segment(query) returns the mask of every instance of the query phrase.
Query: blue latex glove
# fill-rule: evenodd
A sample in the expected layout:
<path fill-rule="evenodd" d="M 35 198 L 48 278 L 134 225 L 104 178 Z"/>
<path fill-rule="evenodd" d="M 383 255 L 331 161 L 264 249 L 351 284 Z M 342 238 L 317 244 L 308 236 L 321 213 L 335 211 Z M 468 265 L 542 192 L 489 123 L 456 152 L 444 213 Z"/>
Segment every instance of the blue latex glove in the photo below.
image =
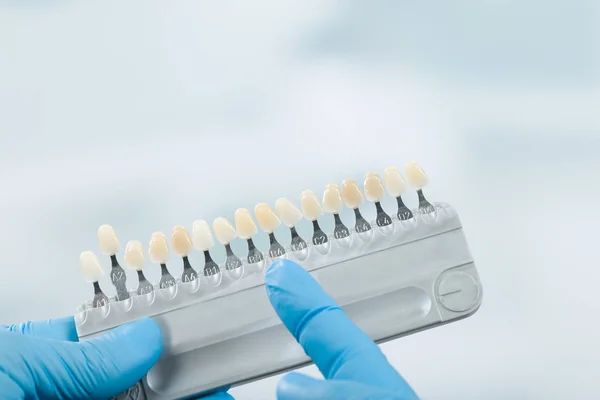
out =
<path fill-rule="evenodd" d="M 0 326 L 0 399 L 44 399 L 57 398 L 80 399 L 100 399 L 105 400 L 129 388 L 142 378 L 157 360 L 161 353 L 163 344 L 161 330 L 152 319 L 144 319 L 121 326 L 98 338 L 79 343 L 73 317 L 54 320 L 27 323 L 9 326 Z"/>
<path fill-rule="evenodd" d="M 275 310 L 285 325 L 319 369 L 326 380 L 315 379 L 298 373 L 289 373 L 280 382 L 277 389 L 278 400 L 317 400 L 418 399 L 417 395 L 389 363 L 377 345 L 363 332 L 358 328 L 323 290 L 317 282 L 302 267 L 288 260 L 277 261 L 267 270 L 265 279 L 268 296 Z"/>
<path fill-rule="evenodd" d="M 43 398 L 106 399 L 123 391 L 135 384 L 156 362 L 162 350 L 162 335 L 156 323 L 150 319 L 144 319 L 119 327 L 96 339 L 78 343 L 74 321 L 72 317 L 51 321 L 29 323 L 13 326 L 0 326 L 0 393 L 3 399 Z M 275 310 L 285 325 L 319 368 L 326 380 L 320 380 L 296 373 L 287 374 L 278 385 L 277 394 L 279 400 L 396 399 L 417 399 L 416 395 L 407 383 L 389 364 L 375 343 L 351 322 L 343 312 L 302 267 L 290 261 L 276 261 L 268 270 L 265 277 L 267 293 Z M 205 400 L 233 400 L 228 393 L 216 393 Z"/>

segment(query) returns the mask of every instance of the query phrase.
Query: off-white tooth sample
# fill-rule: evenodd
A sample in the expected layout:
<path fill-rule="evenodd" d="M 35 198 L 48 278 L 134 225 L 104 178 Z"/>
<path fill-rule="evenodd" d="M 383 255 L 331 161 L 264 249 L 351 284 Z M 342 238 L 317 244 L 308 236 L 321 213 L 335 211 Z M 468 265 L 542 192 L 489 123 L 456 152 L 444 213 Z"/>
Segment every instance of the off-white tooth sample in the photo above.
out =
<path fill-rule="evenodd" d="M 124 261 L 127 266 L 134 269 L 139 270 L 143 270 L 145 263 L 145 258 L 144 253 L 143 246 L 141 242 L 136 240 L 132 240 L 127 243 L 124 255 Z"/>
<path fill-rule="evenodd" d="M 372 202 L 378 202 L 382 200 L 385 196 L 385 190 L 381 181 L 378 175 L 374 173 L 367 173 L 364 182 L 365 197 Z"/>
<path fill-rule="evenodd" d="M 207 222 L 203 220 L 197 220 L 193 222 L 192 231 L 192 238 L 194 246 L 197 250 L 204 251 L 208 250 L 214 246 L 214 241 L 212 233 L 209 226 Z"/>
<path fill-rule="evenodd" d="M 119 250 L 119 242 L 115 232 L 112 226 L 108 225 L 103 225 L 98 229 L 98 233 L 99 247 L 101 252 L 107 255 L 112 255 L 116 254 Z"/>
<path fill-rule="evenodd" d="M 305 218 L 311 221 L 317 220 L 321 216 L 323 215 L 323 210 L 320 204 L 318 199 L 313 191 L 309 190 L 304 190 L 301 195 L 301 207 Z"/>
<path fill-rule="evenodd" d="M 249 210 L 242 208 L 236 210 L 234 217 L 238 236 L 243 239 L 249 239 L 256 235 L 258 231 L 257 227 L 251 214 Z"/>
<path fill-rule="evenodd" d="M 225 245 L 229 243 L 238 236 L 233 225 L 230 221 L 223 217 L 217 217 L 213 222 L 213 229 L 218 240 L 221 244 Z"/>
<path fill-rule="evenodd" d="M 385 169 L 383 175 L 385 184 L 390 195 L 394 197 L 400 196 L 406 189 L 406 184 L 403 178 L 399 169 L 394 166 L 390 166 Z"/>
<path fill-rule="evenodd" d="M 275 205 L 276 211 L 279 216 L 285 225 L 289 227 L 293 227 L 302 220 L 303 216 L 302 212 L 289 200 L 286 198 L 281 198 L 276 201 Z"/>
<path fill-rule="evenodd" d="M 99 261 L 97 257 L 93 252 L 89 251 L 85 251 L 80 254 L 79 260 L 80 258 L 81 269 L 83 276 L 86 281 L 90 283 L 97 282 L 104 274 Z"/>
<path fill-rule="evenodd" d="M 179 225 L 172 228 L 172 246 L 175 253 L 183 257 L 188 255 L 191 251 L 192 247 L 192 241 L 189 234 L 187 230 L 184 226 Z"/>
<path fill-rule="evenodd" d="M 280 220 L 272 209 L 265 203 L 260 203 L 255 206 L 254 212 L 259 225 L 263 231 L 270 234 L 281 224 Z"/>
<path fill-rule="evenodd" d="M 325 212 L 334 213 L 339 214 L 343 208 L 343 203 L 340 190 L 338 184 L 328 184 L 324 192 L 322 204 Z"/>
<path fill-rule="evenodd" d="M 164 264 L 168 261 L 170 254 L 168 243 L 166 236 L 161 232 L 156 232 L 152 234 L 149 246 L 149 257 L 151 261 L 155 263 Z"/>
<path fill-rule="evenodd" d="M 347 179 L 342 182 L 342 197 L 345 204 L 349 207 L 353 209 L 359 208 L 357 207 L 364 202 L 364 197 L 358 185 L 355 180 L 351 179 Z"/>
<path fill-rule="evenodd" d="M 416 162 L 412 161 L 407 164 L 405 168 L 406 175 L 409 183 L 414 189 L 419 190 L 426 186 L 428 182 L 428 176 L 423 170 Z"/>

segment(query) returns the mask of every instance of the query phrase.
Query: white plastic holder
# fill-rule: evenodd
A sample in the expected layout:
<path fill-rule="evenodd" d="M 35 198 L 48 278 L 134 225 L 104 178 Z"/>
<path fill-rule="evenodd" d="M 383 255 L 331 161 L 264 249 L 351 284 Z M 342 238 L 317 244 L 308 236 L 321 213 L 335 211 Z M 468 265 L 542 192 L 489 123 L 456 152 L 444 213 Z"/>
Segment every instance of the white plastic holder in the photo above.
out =
<path fill-rule="evenodd" d="M 80 307 L 75 315 L 79 339 L 84 340 L 100 335 L 117 326 L 144 317 L 153 317 L 161 327 L 165 338 L 163 355 L 141 383 L 130 390 L 126 398 L 157 400 L 178 399 L 212 391 L 221 387 L 238 385 L 305 365 L 311 361 L 277 317 L 268 300 L 264 286 L 264 271 L 249 265 L 243 259 L 244 276 L 237 280 L 229 277 L 224 266 L 220 266 L 224 277 L 218 287 L 211 287 L 202 275 L 199 283 L 178 283 L 176 287 L 168 290 L 155 290 L 153 295 L 133 295 L 130 300 L 122 302 L 111 301 L 106 307 L 92 309 L 89 303 Z M 351 247 L 340 246 L 331 235 L 331 249 L 325 256 L 311 247 L 309 258 L 300 263 L 344 310 L 351 319 L 377 343 L 465 318 L 475 313 L 481 304 L 482 288 L 458 215 L 450 205 L 437 203 L 434 213 L 425 215 L 414 209 L 415 220 L 403 221 L 394 219 L 392 233 L 388 227 L 384 235 L 373 223 L 373 237 L 368 241 L 362 241 L 355 232 Z M 295 260 L 289 248 L 288 258 Z"/>

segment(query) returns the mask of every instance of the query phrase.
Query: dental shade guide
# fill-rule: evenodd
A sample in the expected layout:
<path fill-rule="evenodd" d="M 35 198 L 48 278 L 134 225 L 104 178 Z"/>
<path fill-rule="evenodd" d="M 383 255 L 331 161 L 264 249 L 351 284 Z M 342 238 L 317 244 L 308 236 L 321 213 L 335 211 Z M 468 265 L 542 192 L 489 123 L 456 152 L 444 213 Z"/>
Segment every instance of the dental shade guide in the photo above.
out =
<path fill-rule="evenodd" d="M 164 234 L 157 232 L 151 236 L 148 259 L 161 266 L 162 275 L 159 284 L 152 285 L 143 274 L 145 259 L 141 242 L 130 241 L 125 250 L 125 265 L 138 273 L 139 287 L 125 295 L 123 286 L 115 285 L 118 297 L 108 298 L 99 287 L 103 272 L 95 253 L 87 251 L 79 256 L 84 279 L 94 286 L 94 296 L 76 310 L 75 319 L 80 340 L 86 340 L 105 333 L 114 327 L 145 317 L 153 317 L 166 333 L 163 354 L 157 363 L 138 384 L 116 398 L 160 400 L 188 398 L 226 386 L 235 386 L 308 364 L 310 360 L 278 319 L 268 300 L 264 286 L 264 268 L 276 259 L 287 258 L 297 262 L 313 276 L 356 324 L 377 343 L 463 319 L 475 313 L 482 302 L 482 286 L 456 210 L 446 203 L 430 203 L 421 192 L 428 180 L 424 171 L 414 162 L 406 166 L 407 181 L 417 192 L 418 207 L 411 210 L 403 203 L 411 194 L 398 168 L 389 166 L 383 173 L 383 182 L 375 172 L 364 176 L 364 194 L 354 179 L 347 179 L 341 185 L 327 184 L 321 202 L 313 191 L 304 191 L 298 200 L 302 211 L 286 198 L 275 201 L 275 211 L 266 203 L 260 203 L 253 209 L 260 232 L 249 210 L 240 207 L 234 214 L 235 227 L 227 218 L 217 217 L 210 226 L 204 219 L 193 222 L 191 239 L 184 226 L 176 226 L 172 232 L 172 249 L 184 262 L 184 273 L 181 278 L 173 278 L 167 267 L 170 257 L 169 244 Z M 100 250 L 114 260 L 118 251 L 118 240 L 111 226 L 103 225 L 99 240 Z M 205 265 L 202 273 L 192 274 L 193 269 L 186 256 L 194 249 L 204 253 Z M 306 242 L 295 229 L 304 217 L 313 224 L 313 236 Z M 290 229 L 291 242 L 277 240 L 274 231 L 282 223 Z M 224 246 L 226 259 L 219 266 L 209 253 L 215 246 Z M 263 251 L 255 246 L 253 239 L 258 235 L 269 235 L 269 247 Z M 247 251 L 234 254 L 230 244 L 237 240 L 247 241 Z M 342 220 L 343 204 L 352 209 L 355 219 Z M 335 225 L 330 232 L 322 229 L 319 222 L 332 218 Z M 361 208 L 376 214 L 375 220 L 369 222 L 362 215 Z M 398 204 L 397 211 L 386 203 L 386 191 Z M 261 349 L 261 357 L 255 357 L 256 349 Z"/>

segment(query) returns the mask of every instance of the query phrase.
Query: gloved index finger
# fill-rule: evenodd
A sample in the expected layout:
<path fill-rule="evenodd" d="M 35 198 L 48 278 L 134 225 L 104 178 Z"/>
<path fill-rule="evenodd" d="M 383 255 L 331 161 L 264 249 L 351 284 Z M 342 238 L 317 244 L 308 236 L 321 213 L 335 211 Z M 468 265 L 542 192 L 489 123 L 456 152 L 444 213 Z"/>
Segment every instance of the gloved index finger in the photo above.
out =
<path fill-rule="evenodd" d="M 74 317 L 67 317 L 38 321 L 30 321 L 19 324 L 11 325 L 8 326 L 0 325 L 0 329 L 4 329 L 4 330 L 42 338 L 65 341 L 78 341 L 78 337 L 75 324 Z"/>
<path fill-rule="evenodd" d="M 288 260 L 279 260 L 268 268 L 265 278 L 267 293 L 273 307 L 284 324 L 297 340 L 327 379 L 347 379 L 397 391 L 416 396 L 405 381 L 391 366 L 377 345 L 349 319 L 343 311 L 321 287 L 307 271 L 297 264 Z"/>

